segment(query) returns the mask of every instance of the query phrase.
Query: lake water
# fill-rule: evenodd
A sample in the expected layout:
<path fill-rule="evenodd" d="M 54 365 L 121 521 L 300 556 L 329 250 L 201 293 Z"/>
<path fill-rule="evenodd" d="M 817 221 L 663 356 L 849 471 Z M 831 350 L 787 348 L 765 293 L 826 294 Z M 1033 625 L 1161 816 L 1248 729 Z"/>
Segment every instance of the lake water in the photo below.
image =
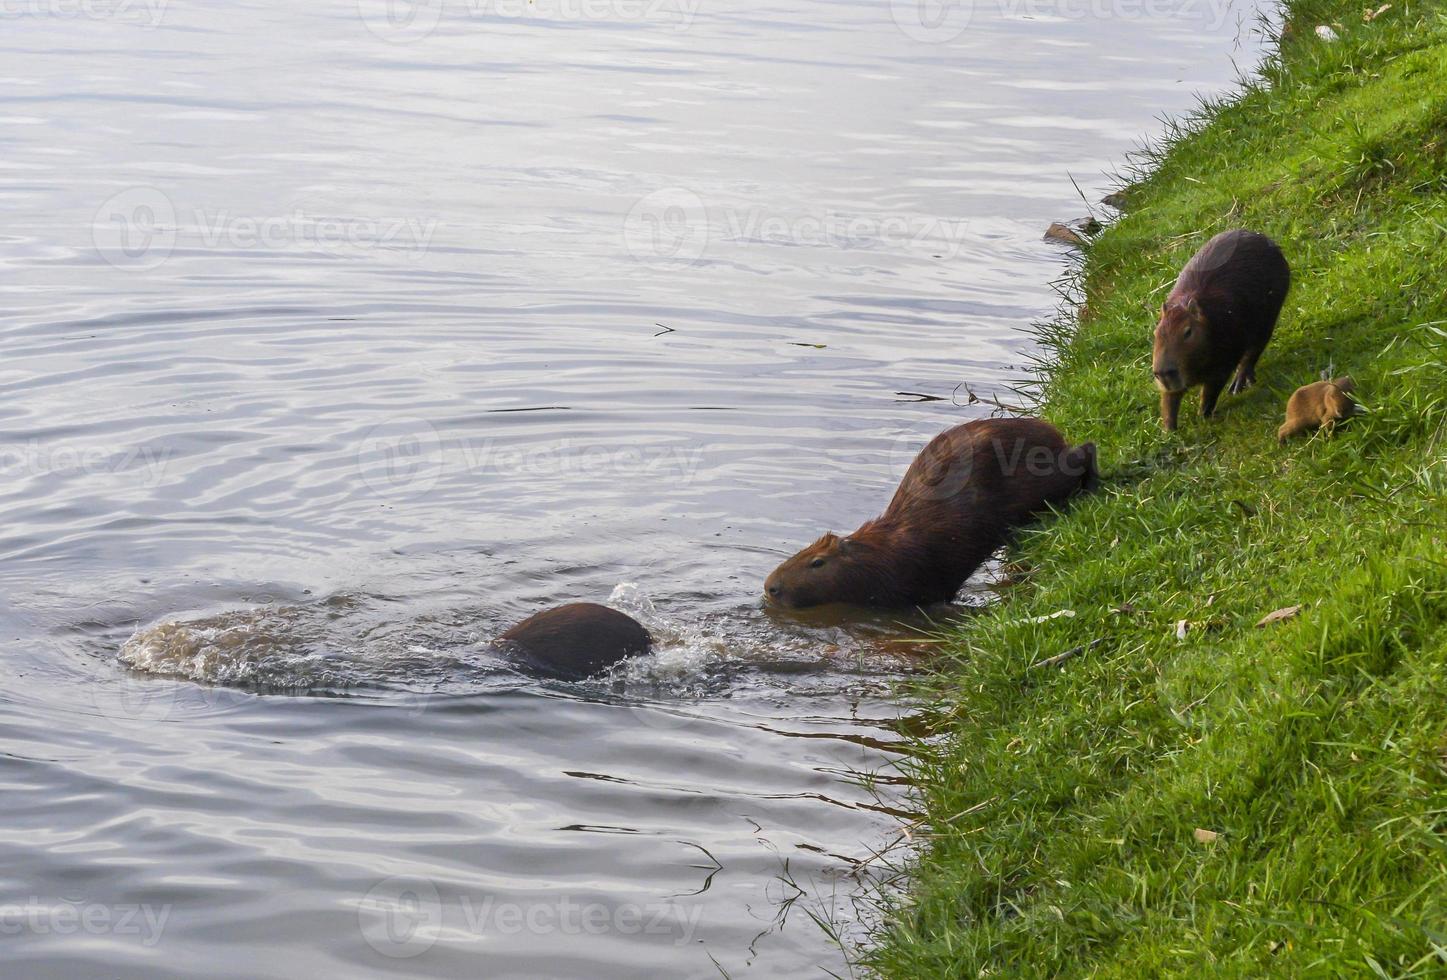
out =
<path fill-rule="evenodd" d="M 1133 143 L 1256 58 L 1238 7 L 1200 2 L 930 4 L 803 0 L 482 0 L 204 4 L 190 0 L 13 0 L 0 4 L 0 578 L 7 681 L 0 693 L 0 951 L 5 975 L 31 978 L 820 976 L 849 969 L 814 915 L 853 939 L 910 804 L 894 778 L 904 709 L 888 693 L 914 655 L 886 616 L 860 623 L 769 617 L 757 601 L 763 575 L 796 547 L 874 515 L 926 437 L 978 414 L 964 392 L 994 393 L 1024 372 L 1025 324 L 1051 310 L 1063 253 L 1039 239 L 1048 222 L 1084 213 L 1070 174 L 1093 202 Z M 645 619 L 661 640 L 657 656 L 587 684 L 544 683 L 512 673 L 486 653 L 486 639 L 539 607 L 570 599 L 606 600 Z"/>

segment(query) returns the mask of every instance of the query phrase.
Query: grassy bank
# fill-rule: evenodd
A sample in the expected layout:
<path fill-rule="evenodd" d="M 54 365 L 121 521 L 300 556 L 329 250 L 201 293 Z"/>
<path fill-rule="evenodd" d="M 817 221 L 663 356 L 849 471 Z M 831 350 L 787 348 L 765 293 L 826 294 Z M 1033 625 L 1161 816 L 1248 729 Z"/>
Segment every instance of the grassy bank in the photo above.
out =
<path fill-rule="evenodd" d="M 870 964 L 885 976 L 1447 975 L 1447 318 L 1447 1 L 1400 3 L 1368 22 L 1356 0 L 1292 1 L 1279 53 L 1235 102 L 1211 107 L 1172 136 L 1129 195 L 1127 212 L 1087 253 L 1079 313 L 1044 331 L 1043 413 L 1075 440 L 1100 443 L 1106 488 L 1025 538 L 1013 553 L 1023 580 L 945 645 L 946 663 L 928 689 L 934 733 L 915 764 L 929 835 L 906 902 L 890 915 Z M 1148 365 L 1155 312 L 1183 262 L 1213 233 L 1243 225 L 1275 236 L 1293 264 L 1294 286 L 1254 391 L 1225 399 L 1216 421 L 1186 417 L 1178 434 L 1161 433 Z M 1336 433 L 1278 447 L 1274 437 L 1289 392 L 1328 369 L 1353 375 L 1369 412 Z M 1099 640 L 1057 669 L 1031 669 L 1036 660 Z M 1257 627 L 1272 610 L 1300 605 L 1297 616 Z M 1315 36 L 1317 24 L 1337 24 L 1334 43 Z M 1063 609 L 1075 616 L 1032 621 Z"/>

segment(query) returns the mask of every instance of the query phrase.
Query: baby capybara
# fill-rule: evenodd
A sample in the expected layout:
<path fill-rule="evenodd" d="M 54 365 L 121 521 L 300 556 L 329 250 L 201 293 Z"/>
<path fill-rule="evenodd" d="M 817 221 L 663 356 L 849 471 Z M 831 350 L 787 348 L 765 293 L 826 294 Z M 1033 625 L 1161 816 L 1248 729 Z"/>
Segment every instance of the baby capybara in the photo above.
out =
<path fill-rule="evenodd" d="M 595 603 L 571 603 L 542 611 L 511 627 L 494 641 L 495 647 L 535 671 L 558 679 L 579 680 L 595 674 L 631 656 L 651 652 L 652 638 L 645 628 L 626 614 Z"/>
<path fill-rule="evenodd" d="M 1278 442 L 1283 444 L 1292 436 L 1324 427 L 1330 433 L 1337 422 L 1350 418 L 1357 412 L 1357 406 L 1350 394 L 1356 388 L 1352 377 L 1344 376 L 1330 381 L 1321 381 L 1299 388 L 1288 400 L 1285 423 L 1278 429 Z"/>
<path fill-rule="evenodd" d="M 1097 482 L 1094 444 L 1070 448 L 1056 427 L 1037 419 L 992 419 L 967 422 L 936 436 L 914 459 L 884 513 L 845 537 L 829 533 L 779 566 L 765 581 L 765 600 L 780 607 L 801 608 L 834 603 L 889 607 L 921 605 L 952 600 L 966 579 L 1005 543 L 1011 530 L 1081 489 L 1092 489 Z"/>
<path fill-rule="evenodd" d="M 1168 430 L 1176 429 L 1181 398 L 1189 387 L 1202 386 L 1200 416 L 1211 417 L 1219 396 L 1235 371 L 1230 391 L 1237 395 L 1255 381 L 1255 365 L 1271 337 L 1290 284 L 1290 268 L 1278 245 L 1264 234 L 1234 229 L 1214 236 L 1186 264 L 1164 304 L 1154 336 L 1153 373 L 1161 393 L 1162 425 Z"/>

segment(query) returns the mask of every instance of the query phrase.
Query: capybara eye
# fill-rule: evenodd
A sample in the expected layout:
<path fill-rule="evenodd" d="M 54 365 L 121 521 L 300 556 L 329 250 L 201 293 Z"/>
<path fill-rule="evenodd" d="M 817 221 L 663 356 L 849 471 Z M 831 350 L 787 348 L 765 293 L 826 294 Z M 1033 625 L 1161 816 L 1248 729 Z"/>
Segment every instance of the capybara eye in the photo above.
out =
<path fill-rule="evenodd" d="M 822 567 L 825 563 L 825 559 L 821 557 L 811 560 L 809 567 L 816 569 Z"/>

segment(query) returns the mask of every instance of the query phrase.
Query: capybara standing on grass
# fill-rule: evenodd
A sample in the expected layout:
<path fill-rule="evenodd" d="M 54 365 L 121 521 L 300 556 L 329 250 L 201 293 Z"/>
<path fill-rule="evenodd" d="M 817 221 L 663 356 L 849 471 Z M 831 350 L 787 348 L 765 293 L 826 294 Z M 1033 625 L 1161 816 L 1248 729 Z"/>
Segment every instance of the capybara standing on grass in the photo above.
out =
<path fill-rule="evenodd" d="M 542 611 L 511 627 L 494 641 L 494 647 L 538 672 L 555 678 L 577 680 L 593 675 L 631 656 L 646 654 L 651 651 L 652 638 L 645 628 L 626 614 L 595 603 L 571 603 Z"/>
<path fill-rule="evenodd" d="M 1181 398 L 1188 388 L 1202 386 L 1200 416 L 1211 417 L 1220 394 L 1235 371 L 1230 391 L 1237 395 L 1255 381 L 1255 363 L 1270 340 L 1290 284 L 1290 268 L 1278 245 L 1264 234 L 1235 229 L 1214 236 L 1185 265 L 1163 307 L 1154 336 L 1153 374 L 1161 391 L 1162 425 L 1168 430 L 1176 429 Z"/>
<path fill-rule="evenodd" d="M 884 513 L 843 538 L 831 532 L 780 565 L 765 581 L 766 601 L 782 607 L 802 608 L 833 603 L 888 607 L 922 605 L 952 600 L 965 580 L 1006 541 L 1011 530 L 1053 505 L 1059 505 L 1079 489 L 1092 489 L 1097 482 L 1094 444 L 1070 448 L 1056 427 L 1038 419 L 992 419 L 967 422 L 936 436 L 914 459 Z"/>
<path fill-rule="evenodd" d="M 1292 436 L 1324 427 L 1330 433 L 1337 422 L 1352 417 L 1359 409 L 1350 394 L 1356 388 L 1352 377 L 1344 376 L 1330 381 L 1319 381 L 1299 388 L 1288 400 L 1285 423 L 1278 429 L 1278 442 L 1283 444 Z"/>

